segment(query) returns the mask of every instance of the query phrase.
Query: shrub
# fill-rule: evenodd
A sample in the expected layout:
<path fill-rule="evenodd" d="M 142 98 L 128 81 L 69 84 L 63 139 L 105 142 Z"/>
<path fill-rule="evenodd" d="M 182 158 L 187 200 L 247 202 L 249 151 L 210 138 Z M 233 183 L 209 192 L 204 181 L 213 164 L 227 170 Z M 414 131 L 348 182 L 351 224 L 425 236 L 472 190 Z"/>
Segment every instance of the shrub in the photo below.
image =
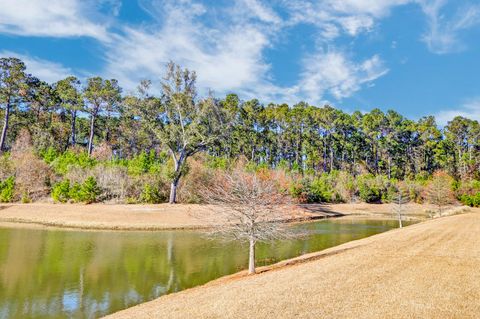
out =
<path fill-rule="evenodd" d="M 140 200 L 145 203 L 155 204 L 165 202 L 166 198 L 165 195 L 158 189 L 159 188 L 149 184 L 145 184 L 144 189 L 143 187 L 142 193 L 140 197 Z"/>
<path fill-rule="evenodd" d="M 457 198 L 465 205 L 473 207 L 480 207 L 480 181 L 476 180 L 472 180 L 470 181 L 461 183 L 458 187 L 457 194 Z"/>
<path fill-rule="evenodd" d="M 44 161 L 48 164 L 51 164 L 58 156 L 59 155 L 55 148 L 51 147 L 50 147 L 45 150 L 41 151 L 40 150 L 40 155 Z"/>
<path fill-rule="evenodd" d="M 9 153 L 6 153 L 0 156 L 0 181 L 9 178 L 9 177 L 14 175 L 15 171 L 14 166 Z"/>
<path fill-rule="evenodd" d="M 87 176 L 91 175 L 95 177 L 99 187 L 101 189 L 100 200 L 115 200 L 120 201 L 124 200 L 127 195 L 127 191 L 130 183 L 130 179 L 127 173 L 127 168 L 125 167 L 116 165 L 116 166 L 97 165 L 94 169 L 87 172 L 82 176 Z"/>
<path fill-rule="evenodd" d="M 312 203 L 325 202 L 330 202 L 334 201 L 334 193 L 332 185 L 328 174 L 324 173 L 319 177 L 315 178 L 309 185 L 308 197 L 308 201 Z"/>
<path fill-rule="evenodd" d="M 96 163 L 96 161 L 88 156 L 89 154 L 84 151 L 67 150 L 67 151 L 57 157 L 51 164 L 54 169 L 56 173 L 63 175 L 67 173 L 72 166 L 77 166 L 83 168 L 89 168 L 93 167 Z"/>
<path fill-rule="evenodd" d="M 83 202 L 87 203 L 87 204 L 96 202 L 98 197 L 101 193 L 101 189 L 98 187 L 96 179 L 92 176 L 89 176 L 82 185 L 80 191 L 80 200 Z"/>
<path fill-rule="evenodd" d="M 346 202 L 352 202 L 354 199 L 356 188 L 355 181 L 352 175 L 348 174 L 347 172 L 341 171 L 339 171 L 337 179 L 336 177 L 335 191 L 338 195 L 341 201 Z"/>
<path fill-rule="evenodd" d="M 199 185 L 202 185 L 204 187 L 209 187 L 214 181 L 214 170 L 208 168 L 202 163 L 201 159 L 195 158 L 191 158 L 188 162 L 188 174 L 180 181 L 181 185 L 178 189 L 178 198 L 180 202 L 187 203 L 201 203 L 203 199 L 200 193 L 200 189 Z"/>
<path fill-rule="evenodd" d="M 377 184 L 373 175 L 367 174 L 369 175 L 363 175 L 358 178 L 358 192 L 359 196 L 364 202 L 371 203 L 380 202 L 382 197 L 381 190 L 378 184 Z"/>
<path fill-rule="evenodd" d="M 12 176 L 1 182 L 0 183 L 0 202 L 4 202 L 4 203 L 8 202 L 12 202 L 14 200 L 15 186 L 15 178 Z"/>
<path fill-rule="evenodd" d="M 50 191 L 49 186 L 52 173 L 50 167 L 33 153 L 33 149 L 25 150 L 25 151 L 12 153 L 12 159 L 15 164 L 15 178 L 17 193 L 21 194 L 30 199 L 38 199 L 48 195 L 49 191 Z"/>
<path fill-rule="evenodd" d="M 68 194 L 69 199 L 73 200 L 75 202 L 82 202 L 82 196 L 81 192 L 82 186 L 81 184 L 77 182 L 70 186 L 70 188 Z"/>
<path fill-rule="evenodd" d="M 70 180 L 66 179 L 58 183 L 53 187 L 51 195 L 53 199 L 55 202 L 66 203 L 70 198 Z"/>
<path fill-rule="evenodd" d="M 480 207 L 480 192 L 477 193 L 473 195 L 464 194 L 460 196 L 460 201 L 465 205 L 473 207 Z"/>

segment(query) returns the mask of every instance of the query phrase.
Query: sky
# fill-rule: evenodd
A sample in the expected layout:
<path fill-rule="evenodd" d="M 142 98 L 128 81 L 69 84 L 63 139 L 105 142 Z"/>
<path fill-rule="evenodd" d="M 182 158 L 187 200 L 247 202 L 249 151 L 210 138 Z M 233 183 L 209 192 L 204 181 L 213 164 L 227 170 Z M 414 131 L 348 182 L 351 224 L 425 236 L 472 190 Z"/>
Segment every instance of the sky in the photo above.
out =
<path fill-rule="evenodd" d="M 291 105 L 301 101 L 320 106 L 327 103 L 347 112 L 393 109 L 412 119 L 434 114 L 441 126 L 458 114 L 480 121 L 480 0 L 472 0 L 253 0 L 0 0 L 0 57 L 15 56 L 26 62 L 28 72 L 51 83 L 70 75 L 84 79 L 95 76 L 118 79 L 125 93 L 133 92 L 141 80 L 150 79 L 158 89 L 167 62 L 172 61 L 197 72 L 199 90 L 203 95 L 210 91 L 220 98 L 229 93 L 237 93 L 242 100 L 257 98 L 263 103 L 287 103 Z"/>

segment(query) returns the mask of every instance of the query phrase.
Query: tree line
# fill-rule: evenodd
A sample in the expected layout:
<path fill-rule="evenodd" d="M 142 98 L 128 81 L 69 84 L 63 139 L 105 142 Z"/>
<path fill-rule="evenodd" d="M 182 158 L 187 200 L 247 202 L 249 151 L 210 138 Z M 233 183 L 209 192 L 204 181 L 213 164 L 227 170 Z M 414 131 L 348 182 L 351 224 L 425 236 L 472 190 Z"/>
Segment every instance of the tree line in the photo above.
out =
<path fill-rule="evenodd" d="M 30 133 L 33 151 L 39 154 L 55 151 L 60 154 L 72 148 L 83 149 L 90 158 L 95 151 L 106 147 L 117 160 L 134 158 L 144 153 L 168 154 L 172 164 L 169 202 L 175 203 L 179 182 L 186 172 L 188 159 L 201 152 L 219 161 L 243 158 L 256 166 L 271 169 L 284 169 L 302 176 L 319 176 L 325 173 L 345 172 L 354 177 L 367 174 L 399 180 L 427 179 L 441 169 L 458 181 L 480 179 L 480 126 L 478 121 L 458 116 L 441 129 L 432 115 L 416 120 L 408 119 L 394 110 L 347 113 L 328 105 L 316 106 L 303 102 L 292 105 L 271 103 L 266 106 L 256 99 L 242 101 L 236 94 L 228 94 L 225 98 L 199 97 L 196 87 L 196 74 L 169 62 L 159 88 L 154 88 L 149 80 L 142 81 L 135 92 L 127 94 L 119 85 L 118 80 L 93 77 L 83 82 L 72 75 L 55 83 L 48 83 L 26 72 L 26 65 L 17 58 L 0 58 L 0 117 L 3 121 L 0 143 L 0 152 L 8 153 L 24 129 Z"/>

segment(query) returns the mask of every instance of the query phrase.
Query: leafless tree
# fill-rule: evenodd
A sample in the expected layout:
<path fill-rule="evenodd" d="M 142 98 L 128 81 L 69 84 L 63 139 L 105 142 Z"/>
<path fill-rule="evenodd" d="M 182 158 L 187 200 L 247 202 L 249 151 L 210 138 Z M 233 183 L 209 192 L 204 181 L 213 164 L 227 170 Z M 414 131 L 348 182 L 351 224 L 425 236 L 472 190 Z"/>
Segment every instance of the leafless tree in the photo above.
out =
<path fill-rule="evenodd" d="M 230 173 L 226 173 L 219 177 L 217 182 L 204 189 L 202 196 L 207 203 L 212 204 L 214 214 L 210 215 L 212 227 L 212 235 L 219 236 L 223 238 L 236 240 L 249 243 L 249 261 L 248 274 L 255 274 L 255 246 L 257 242 L 264 242 L 287 237 L 291 235 L 285 222 L 293 217 L 292 211 L 288 209 L 288 198 L 279 191 L 275 181 L 263 179 L 257 173 L 250 173 L 238 168 Z"/>
<path fill-rule="evenodd" d="M 399 224 L 399 228 L 403 228 L 403 215 L 405 207 L 405 206 L 410 200 L 410 199 L 407 192 L 405 188 L 400 185 L 399 185 L 396 189 L 393 199 L 393 207 L 392 209 L 394 213 L 397 217 Z"/>
<path fill-rule="evenodd" d="M 442 216 L 442 213 L 445 206 L 452 203 L 453 199 L 452 189 L 451 191 L 452 178 L 445 172 L 440 171 L 435 173 L 432 180 L 429 185 L 427 189 L 427 195 L 428 201 L 432 204 L 437 206 L 438 210 L 439 216 Z"/>

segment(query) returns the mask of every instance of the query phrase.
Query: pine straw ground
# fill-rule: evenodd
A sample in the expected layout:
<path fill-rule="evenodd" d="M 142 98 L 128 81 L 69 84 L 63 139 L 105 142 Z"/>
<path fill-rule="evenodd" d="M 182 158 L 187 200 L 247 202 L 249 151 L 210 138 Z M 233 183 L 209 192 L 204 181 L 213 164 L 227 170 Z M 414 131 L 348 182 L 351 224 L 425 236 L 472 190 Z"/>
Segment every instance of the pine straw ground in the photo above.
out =
<path fill-rule="evenodd" d="M 114 314 L 108 318 L 286 318 L 480 318 L 480 211 L 473 213 L 440 218 L 384 233 L 288 261 L 254 276 L 244 276 L 240 274 L 220 279 L 203 286 L 168 295 Z"/>

